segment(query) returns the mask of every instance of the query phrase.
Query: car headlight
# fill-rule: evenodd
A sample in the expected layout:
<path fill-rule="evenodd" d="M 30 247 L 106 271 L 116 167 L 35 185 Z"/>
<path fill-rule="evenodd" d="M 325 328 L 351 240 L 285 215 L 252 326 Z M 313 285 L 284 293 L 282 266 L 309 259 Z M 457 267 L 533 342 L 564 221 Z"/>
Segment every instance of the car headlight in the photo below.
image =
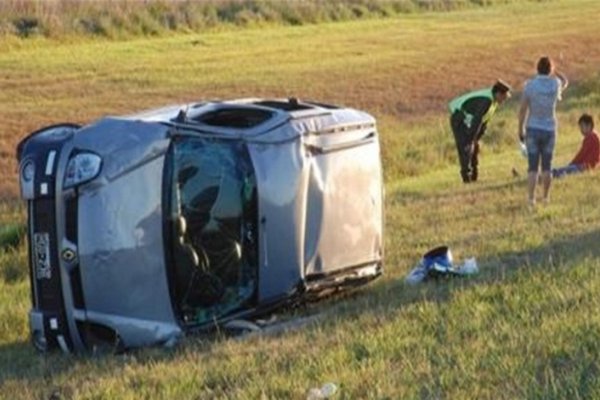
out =
<path fill-rule="evenodd" d="M 35 173 L 35 166 L 33 162 L 34 161 L 29 160 L 23 165 L 21 175 L 24 182 L 30 182 L 33 180 Z"/>
<path fill-rule="evenodd" d="M 101 168 L 102 160 L 98 155 L 91 153 L 84 152 L 74 155 L 69 161 L 67 165 L 64 181 L 64 188 L 75 186 L 94 179 L 99 173 Z"/>

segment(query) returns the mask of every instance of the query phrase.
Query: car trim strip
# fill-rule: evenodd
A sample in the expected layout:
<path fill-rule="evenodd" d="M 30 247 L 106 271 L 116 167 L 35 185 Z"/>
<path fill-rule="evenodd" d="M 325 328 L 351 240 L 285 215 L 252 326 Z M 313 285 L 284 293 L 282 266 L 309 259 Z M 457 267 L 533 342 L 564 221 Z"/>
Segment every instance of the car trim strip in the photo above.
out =
<path fill-rule="evenodd" d="M 52 171 L 53 171 L 56 154 L 56 150 L 53 150 L 49 152 L 46 165 L 45 171 L 45 175 L 52 175 Z"/>
<path fill-rule="evenodd" d="M 78 330 L 74 316 L 74 308 L 73 293 L 69 273 L 70 269 L 68 264 L 59 255 L 58 262 L 60 273 L 65 315 L 67 325 L 74 351 L 78 352 L 85 349 L 84 344 Z M 69 191 L 63 192 L 63 183 L 62 179 L 55 179 L 56 191 L 55 213 L 56 217 L 56 230 L 57 244 L 62 243 L 65 237 L 66 226 L 65 225 L 65 201 L 67 197 L 71 195 Z M 60 158 L 57 167 L 57 176 L 64 176 L 68 161 L 68 155 L 73 149 L 73 143 L 67 143 L 63 149 L 65 156 Z M 68 347 L 67 347 L 62 350 L 69 353 Z"/>

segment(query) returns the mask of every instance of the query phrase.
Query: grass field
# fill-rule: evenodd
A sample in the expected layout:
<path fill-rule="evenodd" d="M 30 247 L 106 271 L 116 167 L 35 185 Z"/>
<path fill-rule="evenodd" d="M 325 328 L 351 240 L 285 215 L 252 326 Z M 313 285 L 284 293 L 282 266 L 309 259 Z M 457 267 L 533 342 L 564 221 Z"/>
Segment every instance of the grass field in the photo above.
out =
<path fill-rule="evenodd" d="M 0 225 L 22 225 L 23 212 L 18 202 L 13 146 L 30 130 L 44 124 L 66 120 L 86 122 L 105 114 L 125 113 L 149 107 L 204 98 L 265 95 L 296 96 L 346 104 L 370 111 L 379 119 L 386 177 L 386 276 L 357 293 L 295 311 L 301 315 L 325 311 L 328 319 L 289 335 L 246 340 L 190 338 L 174 349 L 149 349 L 118 356 L 70 357 L 59 354 L 38 355 L 28 343 L 27 312 L 30 306 L 24 245 L 0 251 L 0 398 L 183 399 L 304 399 L 309 389 L 332 381 L 340 387 L 335 399 L 600 399 L 600 274 L 600 219 L 598 174 L 591 173 L 554 182 L 551 205 L 533 212 L 527 211 L 525 181 L 511 176 L 513 166 L 524 174 L 525 164 L 515 147 L 517 95 L 498 115 L 484 139 L 481 182 L 468 186 L 461 185 L 445 109 L 446 100 L 458 92 L 488 84 L 501 75 L 519 91 L 539 55 L 550 54 L 574 82 L 559 108 L 560 133 L 556 157 L 557 164 L 567 163 L 581 141 L 575 123 L 580 113 L 588 110 L 600 121 L 600 35 L 594 15 L 600 15 L 600 2 L 567 0 L 539 4 L 521 3 L 476 10 L 410 15 L 396 18 L 293 27 L 282 27 L 122 41 L 83 39 L 66 43 L 42 38 L 0 42 L 0 209 Z M 458 260 L 475 255 L 482 271 L 473 278 L 407 287 L 402 280 L 424 251 L 441 243 L 449 244 Z"/>
<path fill-rule="evenodd" d="M 77 37 L 81 35 L 120 39 L 142 36 L 160 36 L 177 32 L 202 32 L 240 27 L 261 27 L 277 25 L 302 25 L 329 22 L 392 17 L 397 15 L 423 11 L 444 11 L 504 4 L 523 0 L 348 0 L 341 1 L 309 0 L 296 1 L 292 0 L 173 0 L 111 0 L 89 1 L 67 0 L 3 0 L 0 4 L 0 36 L 28 38 L 38 36 L 57 38 Z"/>

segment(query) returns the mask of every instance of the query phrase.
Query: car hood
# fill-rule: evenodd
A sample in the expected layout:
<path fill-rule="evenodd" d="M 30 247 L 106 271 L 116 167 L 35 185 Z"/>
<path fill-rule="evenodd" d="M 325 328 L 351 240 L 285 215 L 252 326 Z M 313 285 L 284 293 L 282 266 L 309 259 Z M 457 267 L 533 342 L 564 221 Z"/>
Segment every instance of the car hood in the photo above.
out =
<path fill-rule="evenodd" d="M 105 119 L 78 132 L 73 139 L 74 151 L 92 151 L 102 157 L 102 169 L 100 175 L 92 181 L 81 186 L 78 191 L 78 248 L 81 270 L 81 281 L 87 313 L 90 320 L 117 328 L 121 336 L 131 333 L 128 343 L 139 345 L 138 340 L 153 342 L 167 340 L 178 330 L 171 305 L 164 254 L 162 202 L 162 183 L 164 156 L 168 146 L 167 127 L 159 124 L 113 119 Z M 150 335 L 139 335 L 139 329 L 154 333 Z"/>

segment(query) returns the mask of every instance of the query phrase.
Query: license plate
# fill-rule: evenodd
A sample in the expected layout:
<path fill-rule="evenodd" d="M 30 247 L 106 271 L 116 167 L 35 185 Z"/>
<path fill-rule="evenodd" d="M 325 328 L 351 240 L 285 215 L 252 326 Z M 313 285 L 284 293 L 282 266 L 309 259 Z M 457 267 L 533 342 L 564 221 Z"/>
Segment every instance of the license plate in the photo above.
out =
<path fill-rule="evenodd" d="M 51 279 L 50 249 L 49 251 L 49 233 L 34 233 L 34 256 L 36 273 L 36 277 L 38 280 L 45 279 Z"/>

